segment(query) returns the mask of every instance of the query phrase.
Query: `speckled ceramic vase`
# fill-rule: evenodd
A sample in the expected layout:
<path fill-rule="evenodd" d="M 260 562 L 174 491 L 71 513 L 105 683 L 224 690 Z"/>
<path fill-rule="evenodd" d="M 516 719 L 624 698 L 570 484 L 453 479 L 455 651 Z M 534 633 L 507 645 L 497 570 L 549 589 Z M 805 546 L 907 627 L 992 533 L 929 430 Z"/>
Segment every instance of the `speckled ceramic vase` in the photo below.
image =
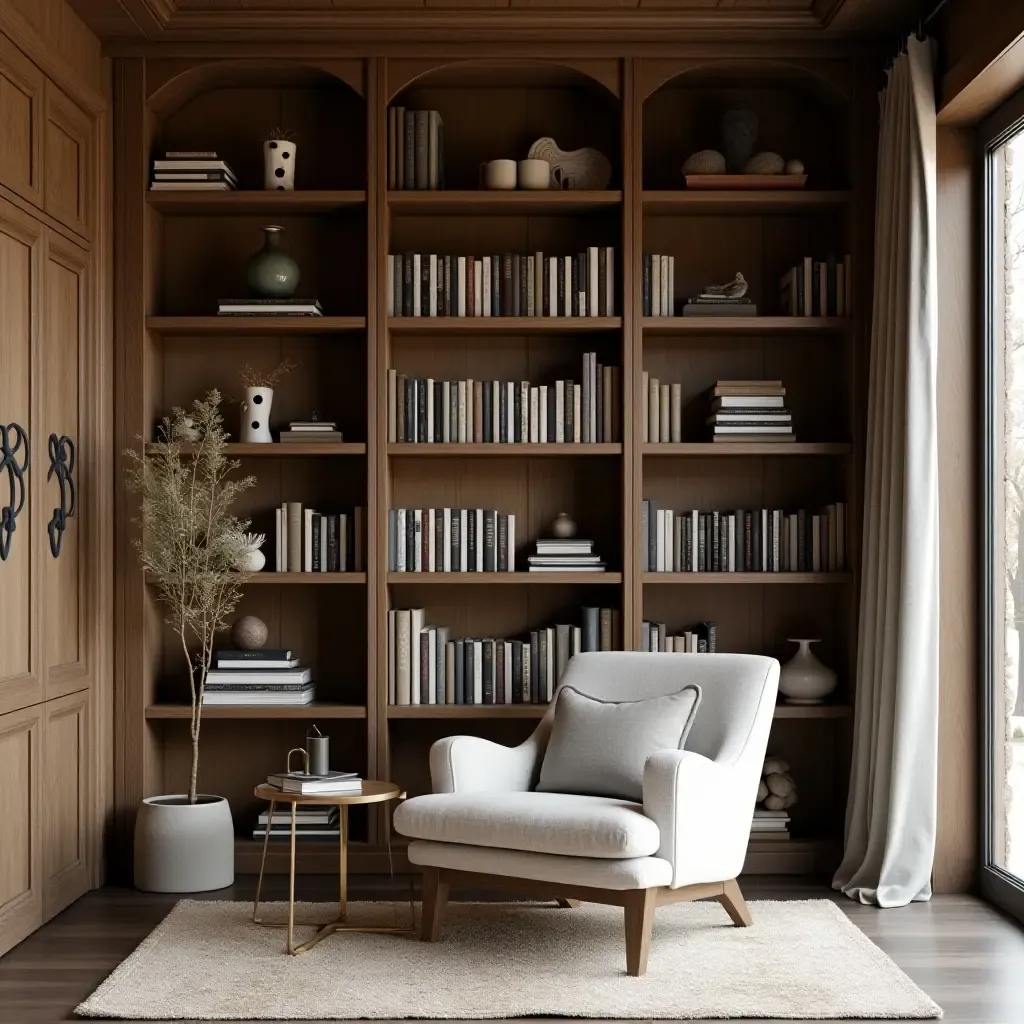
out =
<path fill-rule="evenodd" d="M 284 249 L 282 244 L 283 228 L 274 224 L 261 227 L 264 234 L 264 244 L 262 249 L 251 257 L 247 265 L 247 283 L 251 293 L 257 298 L 278 299 L 288 299 L 294 295 L 299 284 L 300 274 L 298 264 Z"/>

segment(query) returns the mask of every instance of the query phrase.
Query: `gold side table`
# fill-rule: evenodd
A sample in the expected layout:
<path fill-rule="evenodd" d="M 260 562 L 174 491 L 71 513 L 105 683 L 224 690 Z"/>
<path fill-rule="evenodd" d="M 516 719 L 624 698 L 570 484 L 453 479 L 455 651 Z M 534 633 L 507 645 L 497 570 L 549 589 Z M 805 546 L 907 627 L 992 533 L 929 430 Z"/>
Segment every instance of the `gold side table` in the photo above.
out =
<path fill-rule="evenodd" d="M 344 930 L 383 933 L 411 933 L 415 929 L 414 906 L 410 897 L 410 911 L 413 916 L 409 927 L 393 926 L 355 926 L 346 924 L 347 905 L 348 808 L 353 805 L 376 803 L 405 798 L 405 794 L 393 782 L 364 780 L 360 791 L 346 794 L 312 795 L 285 793 L 273 786 L 262 784 L 255 788 L 253 795 L 269 803 L 268 822 L 264 837 L 262 859 L 253 912 L 253 922 L 266 927 L 287 927 L 287 954 L 297 955 L 307 951 L 330 934 Z M 340 837 L 339 848 L 339 913 L 336 919 L 323 925 L 299 922 L 300 927 L 307 926 L 319 928 L 313 937 L 297 947 L 294 941 L 295 918 L 296 828 L 296 806 L 300 804 L 336 806 L 339 810 Z M 288 921 L 286 925 L 263 922 L 259 915 L 260 898 L 269 842 L 270 826 L 275 808 L 278 804 L 290 804 L 291 812 Z M 389 860 L 391 855 L 389 828 L 387 833 Z"/>

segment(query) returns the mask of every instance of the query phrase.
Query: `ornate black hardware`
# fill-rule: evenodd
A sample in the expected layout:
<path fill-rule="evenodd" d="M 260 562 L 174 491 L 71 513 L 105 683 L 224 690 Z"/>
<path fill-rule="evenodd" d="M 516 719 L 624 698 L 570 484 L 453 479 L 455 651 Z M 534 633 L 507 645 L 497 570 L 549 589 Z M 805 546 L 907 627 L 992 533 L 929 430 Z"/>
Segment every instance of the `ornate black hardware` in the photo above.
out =
<path fill-rule="evenodd" d="M 60 492 L 60 506 L 54 509 L 53 515 L 47 526 L 51 552 L 54 558 L 60 557 L 63 535 L 66 529 L 66 521 L 75 515 L 76 507 L 76 495 L 73 474 L 76 456 L 74 444 L 69 437 L 50 434 L 49 439 L 50 468 L 47 475 L 48 480 L 56 473 Z"/>
<path fill-rule="evenodd" d="M 24 476 L 30 465 L 30 444 L 28 435 L 22 427 L 15 422 L 5 426 L 0 424 L 0 476 L 6 470 L 8 475 L 9 497 L 9 504 L 0 509 L 0 560 L 6 560 L 9 554 L 12 537 L 16 527 L 16 519 L 23 509 L 26 498 L 26 488 Z M 19 466 L 17 454 L 24 446 L 24 456 Z"/>

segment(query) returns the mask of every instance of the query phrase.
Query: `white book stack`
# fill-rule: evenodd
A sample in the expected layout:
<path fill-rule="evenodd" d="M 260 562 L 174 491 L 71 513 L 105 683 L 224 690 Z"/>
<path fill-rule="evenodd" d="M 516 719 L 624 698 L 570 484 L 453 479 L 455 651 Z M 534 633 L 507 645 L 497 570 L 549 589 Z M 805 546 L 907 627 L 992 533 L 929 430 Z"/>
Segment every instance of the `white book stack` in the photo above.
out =
<path fill-rule="evenodd" d="M 530 572 L 603 572 L 606 564 L 593 551 L 593 541 L 575 538 L 555 539 L 538 539 L 536 543 L 536 552 L 528 558 Z"/>
<path fill-rule="evenodd" d="M 213 665 L 207 675 L 202 701 L 204 706 L 304 706 L 314 700 L 315 690 L 310 669 L 302 667 L 289 649 L 275 650 L 260 649 L 253 651 L 219 651 L 214 654 Z"/>
<path fill-rule="evenodd" d="M 338 807 L 299 804 L 295 807 L 297 840 L 323 840 L 339 837 L 340 831 Z M 291 808 L 278 805 L 271 816 L 268 809 L 261 812 L 252 834 L 253 840 L 263 840 L 269 826 L 270 840 L 290 839 L 291 830 Z"/>
<path fill-rule="evenodd" d="M 343 434 L 337 427 L 336 423 L 332 421 L 309 420 L 289 421 L 287 428 L 280 431 L 279 440 L 283 442 L 294 443 L 308 443 L 329 442 L 340 443 L 343 439 Z"/>
<path fill-rule="evenodd" d="M 773 811 L 759 807 L 755 809 L 751 829 L 751 838 L 758 841 L 786 841 L 790 839 L 789 825 L 791 820 L 788 811 L 784 810 Z"/>
<path fill-rule="evenodd" d="M 744 441 L 761 441 L 774 442 L 795 441 L 791 414 L 785 406 L 786 390 L 781 381 L 718 381 L 711 393 L 711 414 L 705 422 L 711 427 L 713 442 Z"/>
<path fill-rule="evenodd" d="M 167 151 L 163 158 L 154 159 L 150 191 L 229 191 L 237 188 L 237 178 L 230 166 L 213 151 Z"/>

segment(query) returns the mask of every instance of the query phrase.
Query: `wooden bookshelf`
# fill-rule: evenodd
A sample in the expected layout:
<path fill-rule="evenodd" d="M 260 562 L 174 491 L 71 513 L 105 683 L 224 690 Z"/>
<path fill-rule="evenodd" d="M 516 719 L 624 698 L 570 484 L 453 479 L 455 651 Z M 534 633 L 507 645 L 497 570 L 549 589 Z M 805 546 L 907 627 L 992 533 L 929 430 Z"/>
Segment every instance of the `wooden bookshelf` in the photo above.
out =
<path fill-rule="evenodd" d="M 389 707 L 386 641 L 389 608 L 422 607 L 456 636 L 514 636 L 558 622 L 577 621 L 581 604 L 618 609 L 626 649 L 637 649 L 643 620 L 664 623 L 673 633 L 713 619 L 721 650 L 792 656 L 788 636 L 821 637 L 817 651 L 841 679 L 831 705 L 777 707 L 769 751 L 790 761 L 801 793 L 790 843 L 751 842 L 748 870 L 810 872 L 835 867 L 846 799 L 858 611 L 857 573 L 644 573 L 640 556 L 640 503 L 647 497 L 668 508 L 815 508 L 839 500 L 849 505 L 848 561 L 858 564 L 874 161 L 856 126 L 874 122 L 874 83 L 853 58 L 791 57 L 783 64 L 737 52 L 736 59 L 595 54 L 525 60 L 497 54 L 470 61 L 432 56 L 282 60 L 253 71 L 251 62 L 180 57 L 172 83 L 129 74 L 119 102 L 138 116 L 126 119 L 118 188 L 122 272 L 116 320 L 121 358 L 119 448 L 152 436 L 157 420 L 215 386 L 236 402 L 242 365 L 271 369 L 287 357 L 297 366 L 276 389 L 270 426 L 313 414 L 338 421 L 345 444 L 232 444 L 229 450 L 258 481 L 238 507 L 256 531 L 273 534 L 273 509 L 290 500 L 324 512 L 366 508 L 366 573 L 258 573 L 248 581 L 238 613 L 262 617 L 275 645 L 290 647 L 313 671 L 319 702 L 303 707 L 247 706 L 205 709 L 202 785 L 228 797 L 240 828 L 238 871 L 258 865 L 259 847 L 244 834 L 256 814 L 251 785 L 275 768 L 313 720 L 328 732 L 345 767 L 400 783 L 411 795 L 429 789 L 429 746 L 455 728 L 510 744 L 525 740 L 546 708 L 538 705 Z M 583 351 L 622 369 L 621 442 L 595 444 L 389 444 L 387 371 L 440 380 L 577 380 Z M 589 246 L 615 246 L 615 315 L 606 317 L 389 317 L 387 253 L 576 253 Z M 127 573 L 117 624 L 126 741 L 118 751 L 118 813 L 127 823 L 143 795 L 181 790 L 189 743 L 179 655 L 143 575 Z M 572 515 L 612 571 L 597 573 L 389 573 L 386 516 L 389 508 L 486 507 L 517 515 L 518 566 L 558 512 Z M 809 188 L 783 191 L 694 191 L 683 188 L 679 168 L 690 153 L 716 143 L 702 127 L 741 85 L 759 112 L 767 146 L 806 162 Z M 218 148 L 249 187 L 262 180 L 259 144 L 283 110 L 303 139 L 296 192 L 149 193 L 145 161 L 160 149 Z M 488 192 L 477 188 L 480 161 L 519 151 L 545 133 L 567 148 L 595 146 L 609 157 L 614 173 L 606 191 Z M 299 293 L 320 299 L 323 317 L 218 317 L 217 298 L 245 294 L 244 262 L 261 246 L 260 224 L 279 223 L 303 274 Z M 783 379 L 798 443 L 706 442 L 706 395 L 716 379 Z M 744 271 L 761 317 L 642 317 L 642 256 L 647 251 L 675 256 L 677 298 Z M 447 191 L 388 190 L 387 107 L 440 110 L 445 127 Z M 851 318 L 777 316 L 779 276 L 804 255 L 853 254 L 854 314 Z M 643 444 L 641 379 L 643 372 L 684 385 L 683 443 Z M 387 870 L 383 813 L 353 816 L 353 870 Z M 336 845 L 308 844 L 299 864 L 335 871 Z M 120 559 L 133 565 L 131 506 L 119 516 Z M 226 427 L 237 436 L 238 404 L 225 404 Z M 270 870 L 287 867 L 280 848 L 272 850 Z M 409 868 L 396 842 L 395 870 Z"/>

